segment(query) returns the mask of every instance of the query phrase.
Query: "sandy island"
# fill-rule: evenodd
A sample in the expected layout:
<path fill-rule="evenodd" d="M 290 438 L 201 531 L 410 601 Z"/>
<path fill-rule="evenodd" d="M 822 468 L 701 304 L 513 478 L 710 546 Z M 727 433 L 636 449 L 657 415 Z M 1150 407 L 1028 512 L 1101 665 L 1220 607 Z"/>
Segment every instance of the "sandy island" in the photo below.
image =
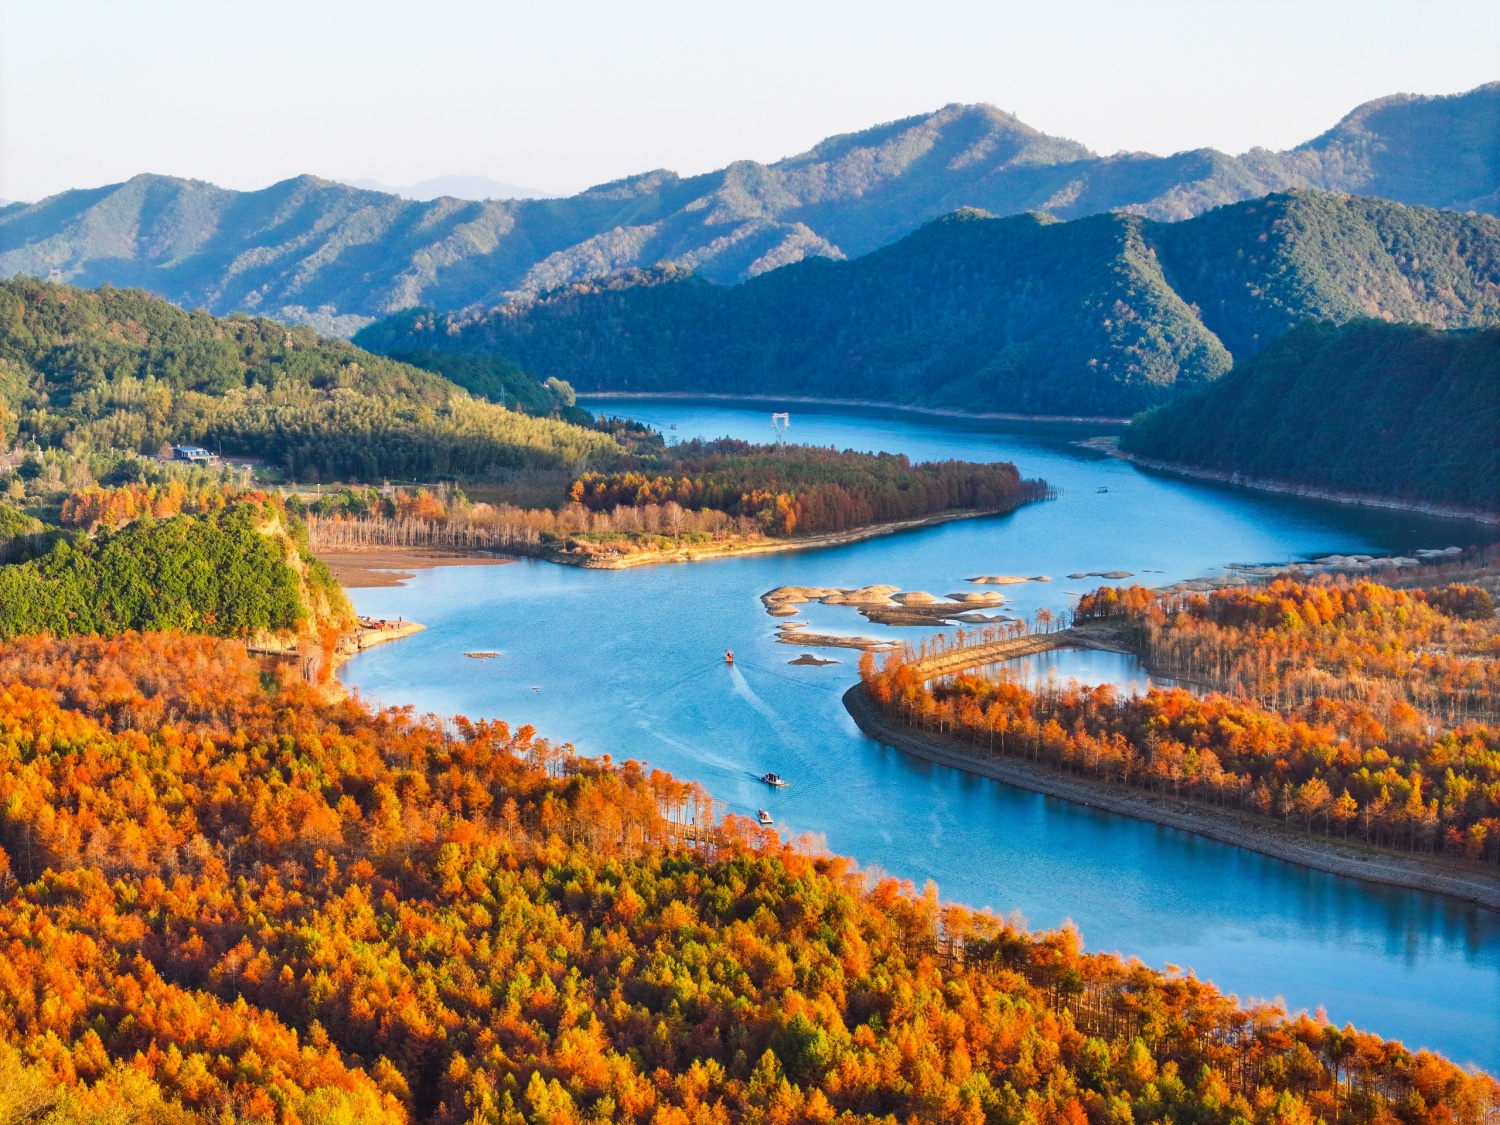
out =
<path fill-rule="evenodd" d="M 475 552 L 469 553 L 433 548 L 411 547 L 373 547 L 360 549 L 328 549 L 316 550 L 317 557 L 327 564 L 342 587 L 348 589 L 403 586 L 418 570 L 451 566 L 501 565 L 513 562 L 513 558 Z"/>
<path fill-rule="evenodd" d="M 843 695 L 845 707 L 863 732 L 883 744 L 924 759 L 1035 792 L 1192 833 L 1306 867 L 1378 883 L 1447 895 L 1500 911 L 1500 880 L 1474 865 L 1441 857 L 1402 853 L 1376 848 L 1355 840 L 1319 836 L 1268 822 L 1238 810 L 1209 806 L 1119 784 L 1087 778 L 1035 762 L 989 754 L 956 739 L 889 723 L 879 712 L 860 683 Z"/>

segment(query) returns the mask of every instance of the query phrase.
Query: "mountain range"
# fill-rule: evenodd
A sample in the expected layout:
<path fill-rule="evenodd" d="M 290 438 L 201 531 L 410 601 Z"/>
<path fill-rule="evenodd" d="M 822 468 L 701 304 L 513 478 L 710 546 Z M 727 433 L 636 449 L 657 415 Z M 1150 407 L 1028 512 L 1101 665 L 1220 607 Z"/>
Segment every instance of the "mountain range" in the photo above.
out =
<path fill-rule="evenodd" d="M 1132 152 L 1101 157 L 1075 141 L 1047 135 L 988 105 L 958 105 L 823 141 L 808 152 L 767 165 L 743 160 L 718 171 L 685 178 L 666 170 L 647 172 L 561 199 L 411 200 L 304 175 L 252 193 L 233 191 L 197 181 L 152 175 L 0 209 L 0 276 L 26 274 L 88 286 L 105 282 L 146 288 L 184 306 L 270 315 L 346 336 L 372 319 L 421 305 L 444 309 L 491 304 L 628 269 L 666 264 L 720 283 L 743 281 L 807 257 L 854 258 L 895 242 L 940 215 L 970 206 L 1001 216 L 1040 210 L 1065 220 L 1122 209 L 1158 222 L 1186 219 L 1220 205 L 1302 186 L 1377 196 L 1427 206 L 1492 213 L 1500 209 L 1500 82 L 1442 98 L 1399 94 L 1361 105 L 1326 133 L 1286 152 L 1257 149 L 1234 157 L 1206 148 L 1163 157 Z"/>
<path fill-rule="evenodd" d="M 1125 416 L 1211 382 L 1303 319 L 1346 321 L 1368 316 L 1461 329 L 1500 320 L 1500 219 L 1304 189 L 1226 206 L 1171 224 L 1117 211 L 1064 222 L 1043 213 L 997 218 L 969 209 L 933 221 L 897 242 L 849 262 L 812 258 L 727 287 L 675 266 L 629 271 L 483 310 L 444 313 L 413 309 L 368 327 L 354 338 L 360 346 L 438 370 L 452 354 L 495 357 L 542 379 L 556 376 L 586 391 L 805 395 L 1030 415 Z"/>
<path fill-rule="evenodd" d="M 356 188 L 401 196 L 405 198 L 424 202 L 443 197 L 471 200 L 544 198 L 549 194 L 540 190 L 497 181 L 485 176 L 469 175 L 445 175 L 427 179 L 411 185 L 392 186 L 370 178 L 346 179 L 338 181 Z"/>

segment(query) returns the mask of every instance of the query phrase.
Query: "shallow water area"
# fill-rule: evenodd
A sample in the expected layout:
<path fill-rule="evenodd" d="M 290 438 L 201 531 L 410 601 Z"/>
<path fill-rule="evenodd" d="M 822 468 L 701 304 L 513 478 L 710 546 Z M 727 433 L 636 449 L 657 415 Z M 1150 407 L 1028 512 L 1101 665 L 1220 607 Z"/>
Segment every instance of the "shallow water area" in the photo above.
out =
<path fill-rule="evenodd" d="M 1064 647 L 1035 654 L 1001 661 L 973 669 L 972 673 L 989 678 L 1004 678 L 1027 684 L 1033 688 L 1051 684 L 1063 689 L 1073 682 L 1085 688 L 1113 683 L 1122 694 L 1143 694 L 1153 687 L 1163 689 L 1179 686 L 1175 680 L 1150 675 L 1138 658 L 1132 654 L 1075 647 Z"/>
<path fill-rule="evenodd" d="M 793 406 L 790 439 L 911 455 L 1016 461 L 1024 475 L 1045 477 L 1062 495 L 1005 516 L 966 520 L 835 548 L 615 571 L 586 571 L 542 563 L 422 571 L 405 587 L 352 591 L 359 611 L 422 621 L 425 632 L 355 657 L 340 675 L 380 702 L 527 724 L 586 753 L 638 758 L 704 784 L 724 808 L 747 815 L 766 807 L 783 830 L 820 836 L 835 851 L 917 883 L 934 878 L 946 898 L 1021 913 L 1035 927 L 1076 921 L 1088 946 L 1183 966 L 1243 997 L 1282 998 L 1294 1009 L 1325 1006 L 1332 1017 L 1500 1071 L 1500 915 L 1432 896 L 1329 876 L 1171 830 L 1054 800 L 908 757 L 862 736 L 841 706 L 840 695 L 856 678 L 858 651 L 780 644 L 774 634 L 781 621 L 807 621 L 808 630 L 918 640 L 930 630 L 876 626 L 848 607 L 810 605 L 790 619 L 768 617 L 759 595 L 779 585 L 855 587 L 880 583 L 935 593 L 998 588 L 1006 615 L 1065 608 L 1100 579 L 1069 581 L 1069 572 L 1130 570 L 1137 582 L 1164 584 L 1213 572 L 1225 564 L 1449 546 L 1493 537 L 1489 528 L 1395 512 L 1310 502 L 1149 474 L 1072 444 L 1111 427 L 991 424 Z M 594 408 L 640 418 L 679 438 L 724 435 L 768 441 L 770 410 L 677 402 L 611 400 Z M 1109 654 L 1042 654 L 1073 677 L 1082 659 L 1107 679 L 1134 674 L 1127 658 L 1107 669 Z M 965 580 L 983 574 L 1049 575 L 1054 581 L 981 588 Z M 804 650 L 841 663 L 827 666 L 789 665 Z M 789 787 L 772 791 L 755 779 L 769 770 L 788 778 Z M 498 649 L 495 660 L 466 659 L 464 651 Z"/>

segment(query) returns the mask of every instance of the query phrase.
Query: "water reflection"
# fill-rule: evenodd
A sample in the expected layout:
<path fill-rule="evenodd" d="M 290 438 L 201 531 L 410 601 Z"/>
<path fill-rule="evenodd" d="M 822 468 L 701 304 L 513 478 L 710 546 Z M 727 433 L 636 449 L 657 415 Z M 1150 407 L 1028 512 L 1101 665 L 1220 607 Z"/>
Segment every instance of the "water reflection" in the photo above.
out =
<path fill-rule="evenodd" d="M 1064 647 L 1026 656 L 999 661 L 971 669 L 972 674 L 995 679 L 1006 679 L 1037 687 L 1050 684 L 1062 688 L 1073 682 L 1085 687 L 1113 684 L 1124 694 L 1143 694 L 1152 687 L 1165 689 L 1179 686 L 1176 680 L 1149 674 L 1137 656 L 1131 654 L 1076 647 Z"/>

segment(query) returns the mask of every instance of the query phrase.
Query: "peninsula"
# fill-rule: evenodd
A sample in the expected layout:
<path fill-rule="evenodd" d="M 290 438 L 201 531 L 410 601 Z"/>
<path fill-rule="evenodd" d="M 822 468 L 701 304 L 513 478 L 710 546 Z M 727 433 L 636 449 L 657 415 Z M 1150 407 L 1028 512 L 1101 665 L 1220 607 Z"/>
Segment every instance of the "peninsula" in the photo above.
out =
<path fill-rule="evenodd" d="M 901 750 L 1015 785 L 1176 828 L 1336 874 L 1447 894 L 1500 910 L 1500 764 L 1492 722 L 1500 710 L 1500 674 L 1491 655 L 1500 630 L 1490 590 L 1500 581 L 1500 554 L 1486 549 L 1398 569 L 1400 586 L 1334 573 L 1162 590 L 1104 587 L 1080 600 L 1072 627 L 1053 630 L 1016 623 L 901 647 L 878 668 L 871 653 L 861 660 L 861 681 L 844 696 L 845 706 L 865 733 Z M 1151 671 L 1195 686 L 1122 697 L 1113 686 L 1040 684 L 974 675 L 969 670 L 1030 653 L 1069 645 L 1136 652 Z"/>

